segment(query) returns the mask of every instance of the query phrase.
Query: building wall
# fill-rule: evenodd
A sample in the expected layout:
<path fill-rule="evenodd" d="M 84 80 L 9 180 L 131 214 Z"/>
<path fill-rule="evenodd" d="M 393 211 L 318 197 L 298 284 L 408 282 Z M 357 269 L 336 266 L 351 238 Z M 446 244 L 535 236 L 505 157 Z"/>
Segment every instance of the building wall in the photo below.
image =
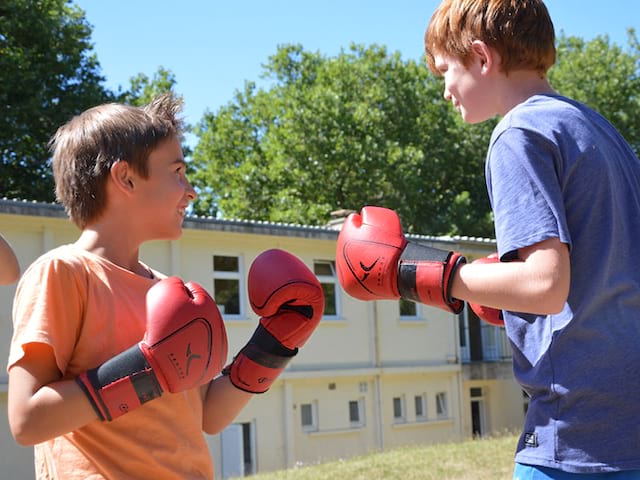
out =
<path fill-rule="evenodd" d="M 251 472 L 272 470 L 363 454 L 403 445 L 458 440 L 471 436 L 470 387 L 481 385 L 485 394 L 487 432 L 518 427 L 522 422 L 522 397 L 511 376 L 504 374 L 498 378 L 479 379 L 466 374 L 461 363 L 457 317 L 441 310 L 420 306 L 415 317 L 400 317 L 397 301 L 360 302 L 338 290 L 339 315 L 324 318 L 314 334 L 268 393 L 255 396 L 235 421 L 251 431 Z M 281 248 L 299 256 L 310 268 L 317 260 L 334 261 L 336 232 L 330 230 L 255 223 L 209 221 L 200 219 L 186 222 L 181 240 L 152 242 L 142 247 L 140 259 L 157 270 L 200 283 L 213 294 L 213 255 L 238 256 L 242 278 L 257 255 L 268 248 Z M 25 204 L 0 200 L 0 231 L 14 247 L 23 270 L 41 254 L 59 245 L 75 241 L 79 232 L 55 206 Z M 6 413 L 7 374 L 4 368 L 0 372 L 0 467 L 11 478 L 32 478 L 32 449 L 17 446 L 10 435 Z M 250 338 L 259 320 L 246 303 L 246 283 L 243 279 L 241 286 L 244 301 L 241 315 L 224 315 L 229 339 L 229 360 Z M 15 286 L 0 286 L 0 357 L 7 359 L 12 329 L 11 308 Z M 224 435 L 207 436 L 218 479 L 223 477 Z M 490 252 L 494 245 L 471 241 L 463 244 L 450 243 L 441 248 L 466 248 L 475 252 Z M 302 427 L 301 409 L 313 404 L 318 420 L 312 429 Z M 361 404 L 360 423 L 354 424 L 349 417 L 349 401 Z M 436 398 L 440 393 L 446 396 L 446 413 L 438 415 Z M 394 398 L 404 403 L 404 418 L 394 418 Z M 424 415 L 416 418 L 415 397 L 424 397 Z"/>

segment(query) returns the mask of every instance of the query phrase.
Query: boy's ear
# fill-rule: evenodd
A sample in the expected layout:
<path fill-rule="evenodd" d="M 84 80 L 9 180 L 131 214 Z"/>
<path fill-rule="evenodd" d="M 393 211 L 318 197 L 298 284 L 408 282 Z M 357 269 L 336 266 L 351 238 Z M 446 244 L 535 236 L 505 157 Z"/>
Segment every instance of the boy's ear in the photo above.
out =
<path fill-rule="evenodd" d="M 473 53 L 476 58 L 476 60 L 480 62 L 481 73 L 486 73 L 492 70 L 492 69 L 498 60 L 497 56 L 497 52 L 489 47 L 485 42 L 478 40 L 474 40 L 472 43 L 471 49 Z"/>
<path fill-rule="evenodd" d="M 114 163 L 110 169 L 110 178 L 116 188 L 125 193 L 131 193 L 135 187 L 135 180 L 132 169 L 128 163 L 128 162 L 121 160 Z"/>

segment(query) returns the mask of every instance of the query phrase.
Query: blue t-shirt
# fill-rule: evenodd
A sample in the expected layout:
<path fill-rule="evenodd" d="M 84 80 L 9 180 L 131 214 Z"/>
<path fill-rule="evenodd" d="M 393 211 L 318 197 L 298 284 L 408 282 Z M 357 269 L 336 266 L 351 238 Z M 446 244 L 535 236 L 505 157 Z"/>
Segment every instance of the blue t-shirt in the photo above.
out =
<path fill-rule="evenodd" d="M 531 397 L 522 436 L 517 447 L 516 461 L 579 473 L 640 469 L 640 162 L 623 138 L 607 120 L 584 105 L 558 95 L 536 95 L 514 108 L 499 122 L 492 135 L 486 163 L 487 186 L 494 215 L 499 254 L 502 260 L 515 259 L 518 249 L 551 238 L 558 238 L 570 247 L 571 277 L 569 297 L 560 314 L 542 316 L 505 311 L 506 331 L 513 348 L 514 372 L 517 380 Z"/>

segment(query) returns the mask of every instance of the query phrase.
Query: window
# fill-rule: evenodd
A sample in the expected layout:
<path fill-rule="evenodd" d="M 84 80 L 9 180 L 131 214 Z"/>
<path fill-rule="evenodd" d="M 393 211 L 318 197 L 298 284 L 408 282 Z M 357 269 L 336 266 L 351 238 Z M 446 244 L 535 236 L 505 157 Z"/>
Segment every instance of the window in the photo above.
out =
<path fill-rule="evenodd" d="M 335 271 L 335 262 L 331 261 L 317 260 L 314 263 L 314 272 L 322 286 L 325 298 L 325 305 L 324 316 L 333 317 L 337 317 L 339 313 L 338 297 L 335 293 L 338 291 L 337 284 L 337 277 Z"/>
<path fill-rule="evenodd" d="M 441 392 L 436 394 L 436 412 L 438 418 L 447 418 L 448 416 L 447 400 L 447 396 L 446 392 Z"/>
<path fill-rule="evenodd" d="M 364 418 L 364 399 L 349 401 L 349 417 L 350 423 L 352 427 L 357 427 L 365 425 Z"/>
<path fill-rule="evenodd" d="M 481 387 L 471 387 L 470 390 L 470 397 L 473 398 L 482 398 L 483 396 L 483 391 Z"/>
<path fill-rule="evenodd" d="M 393 412 L 394 422 L 401 423 L 405 421 L 405 417 L 404 398 L 402 397 L 393 397 Z"/>
<path fill-rule="evenodd" d="M 300 405 L 301 419 L 301 424 L 303 431 L 314 431 L 318 429 L 317 422 L 317 416 L 315 403 L 309 403 Z"/>
<path fill-rule="evenodd" d="M 417 309 L 417 304 L 411 301 L 403 299 L 399 299 L 399 311 L 401 317 L 417 317 L 418 314 Z"/>
<path fill-rule="evenodd" d="M 415 413 L 416 420 L 424 420 L 427 418 L 426 413 L 426 397 L 423 393 L 422 395 L 417 395 L 414 397 Z"/>
<path fill-rule="evenodd" d="M 465 348 L 467 347 L 467 340 L 468 330 L 465 321 L 465 315 L 458 315 L 458 324 L 460 344 L 460 347 Z M 468 307 L 468 303 L 465 307 L 466 308 Z"/>
<path fill-rule="evenodd" d="M 239 257 L 235 256 L 213 255 L 213 295 L 218 307 L 223 315 L 240 317 L 243 313 L 243 305 L 240 299 L 244 297 L 242 289 L 243 287 L 240 278 L 241 263 Z"/>

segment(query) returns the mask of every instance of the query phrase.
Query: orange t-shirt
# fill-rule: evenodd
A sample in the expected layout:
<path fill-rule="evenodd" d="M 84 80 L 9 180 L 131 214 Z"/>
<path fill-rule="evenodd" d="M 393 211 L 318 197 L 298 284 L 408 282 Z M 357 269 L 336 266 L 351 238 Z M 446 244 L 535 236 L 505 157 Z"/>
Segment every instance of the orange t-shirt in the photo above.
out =
<path fill-rule="evenodd" d="M 93 368 L 140 341 L 145 333 L 145 293 L 157 280 L 143 278 L 102 258 L 69 244 L 52 250 L 35 261 L 22 276 L 15 295 L 13 311 L 14 334 L 11 343 L 7 371 L 24 355 L 23 345 L 36 342 L 45 343 L 53 349 L 57 365 L 64 379 L 73 379 L 88 369 Z M 79 429 L 34 446 L 36 475 L 38 479 L 83 479 L 119 478 L 190 479 L 213 478 L 213 466 L 202 429 L 202 397 L 200 387 L 178 394 L 167 393 L 110 422 L 94 421 Z"/>

